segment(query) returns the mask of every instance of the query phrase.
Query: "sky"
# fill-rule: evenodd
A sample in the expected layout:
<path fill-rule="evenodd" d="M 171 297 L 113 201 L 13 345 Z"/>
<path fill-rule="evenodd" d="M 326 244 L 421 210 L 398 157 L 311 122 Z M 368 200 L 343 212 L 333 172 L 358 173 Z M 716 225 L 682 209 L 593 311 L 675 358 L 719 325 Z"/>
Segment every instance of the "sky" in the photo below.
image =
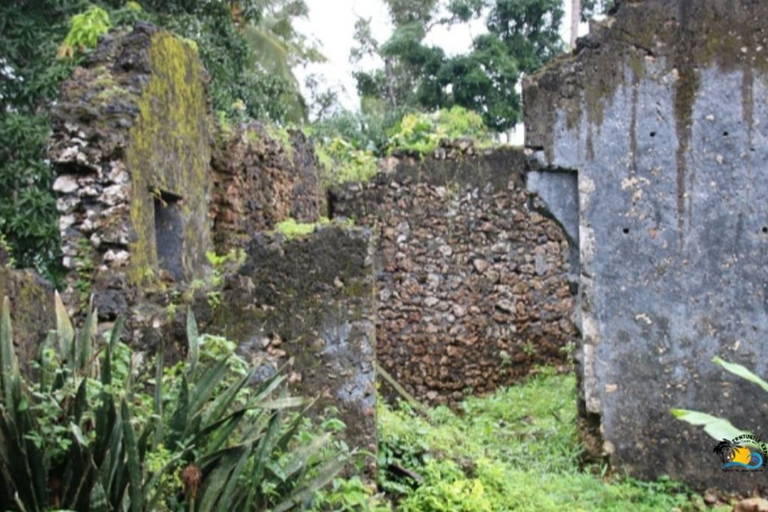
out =
<path fill-rule="evenodd" d="M 311 65 L 306 69 L 297 69 L 296 72 L 302 85 L 307 74 L 316 74 L 324 78 L 327 85 L 339 91 L 339 98 L 343 107 L 350 110 L 359 110 L 359 99 L 356 94 L 355 83 L 352 73 L 354 69 L 349 60 L 350 50 L 353 45 L 354 24 L 358 17 L 371 18 L 373 35 L 378 41 L 383 42 L 387 40 L 392 31 L 389 15 L 383 0 L 305 0 L 310 11 L 308 19 L 300 20 L 297 27 L 302 33 L 320 42 L 321 50 L 328 60 L 324 63 Z M 483 20 L 478 20 L 472 23 L 448 27 L 438 26 L 428 34 L 427 42 L 442 47 L 450 56 L 469 51 L 473 38 L 485 31 Z M 567 42 L 569 35 L 569 23 L 563 23 L 563 37 Z M 570 20 L 570 1 L 564 1 L 566 12 L 564 20 Z M 587 25 L 583 23 L 579 33 L 583 35 L 587 30 Z M 374 62 L 363 62 L 363 66 L 375 66 Z"/>

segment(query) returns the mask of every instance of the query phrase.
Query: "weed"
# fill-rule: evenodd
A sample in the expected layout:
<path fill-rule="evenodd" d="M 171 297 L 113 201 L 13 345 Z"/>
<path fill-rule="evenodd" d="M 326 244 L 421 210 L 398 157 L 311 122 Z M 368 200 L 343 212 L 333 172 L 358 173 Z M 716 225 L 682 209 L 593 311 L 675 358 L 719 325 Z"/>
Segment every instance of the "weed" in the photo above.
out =
<path fill-rule="evenodd" d="M 581 448 L 576 425 L 576 396 L 575 377 L 560 375 L 547 368 L 539 376 L 485 398 L 468 397 L 457 413 L 443 407 L 429 410 L 426 416 L 417 414 L 402 402 L 396 409 L 379 402 L 379 485 L 397 503 L 397 510 L 426 512 L 443 511 L 614 511 L 696 510 L 701 500 L 682 486 L 666 478 L 648 484 L 615 475 L 601 476 L 592 468 L 580 469 Z"/>

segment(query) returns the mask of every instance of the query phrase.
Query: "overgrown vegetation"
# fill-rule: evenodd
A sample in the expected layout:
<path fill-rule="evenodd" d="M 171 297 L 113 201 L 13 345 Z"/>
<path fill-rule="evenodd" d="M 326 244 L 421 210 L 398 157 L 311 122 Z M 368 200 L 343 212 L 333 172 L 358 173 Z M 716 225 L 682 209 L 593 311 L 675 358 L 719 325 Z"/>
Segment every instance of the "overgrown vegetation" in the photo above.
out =
<path fill-rule="evenodd" d="M 289 218 L 277 224 L 275 231 L 283 235 L 286 239 L 291 240 L 295 238 L 305 236 L 314 232 L 318 227 L 330 224 L 345 227 L 350 227 L 354 224 L 352 220 L 347 220 L 337 219 L 331 220 L 325 217 L 320 217 L 316 223 L 301 223 L 292 218 Z"/>
<path fill-rule="evenodd" d="M 286 395 L 286 378 L 278 373 L 252 388 L 255 370 L 234 353 L 234 344 L 222 338 L 200 335 L 192 314 L 188 318 L 188 354 L 185 360 L 169 367 L 164 365 L 162 349 L 155 358 L 155 372 L 146 372 L 130 349 L 120 342 L 122 325 L 118 320 L 107 339 L 97 340 L 96 312 L 89 313 L 82 330 L 76 334 L 57 295 L 57 329 L 44 344 L 31 381 L 22 372 L 14 349 L 9 300 L 5 298 L 0 323 L 0 353 L 2 412 L 0 419 L 0 506 L 4 510 L 45 511 L 53 508 L 86 511 L 201 510 L 287 510 L 299 504 L 312 504 L 317 491 L 332 481 L 353 455 L 342 443 L 332 441 L 332 432 L 325 423 L 318 433 L 302 414 L 287 411 L 306 405 L 306 400 Z M 338 420 L 330 419 L 337 431 L 344 427 Z"/>
<path fill-rule="evenodd" d="M 415 411 L 405 403 L 396 408 L 379 405 L 379 486 L 393 498 L 399 511 L 435 512 L 439 511 L 494 512 L 508 510 L 537 512 L 552 511 L 650 511 L 669 510 L 690 511 L 707 509 L 700 497 L 692 494 L 682 486 L 665 479 L 650 484 L 617 475 L 607 475 L 604 467 L 588 465 L 582 468 L 582 452 L 577 433 L 575 379 L 547 369 L 534 378 L 485 398 L 468 398 L 457 414 L 444 407 L 429 410 L 426 415 Z"/>
<path fill-rule="evenodd" d="M 478 114 L 458 106 L 431 113 L 408 113 L 397 121 L 387 130 L 386 136 L 377 147 L 364 129 L 357 131 L 346 125 L 337 126 L 332 123 L 322 124 L 320 128 L 312 131 L 319 142 L 316 149 L 320 162 L 324 169 L 324 182 L 329 185 L 353 181 L 366 182 L 376 174 L 378 166 L 378 157 L 394 153 L 398 150 L 424 156 L 433 154 L 442 139 L 452 140 L 462 138 L 472 139 L 476 147 L 487 147 L 494 143 L 493 135 Z M 365 128 L 361 122 L 360 127 Z"/>

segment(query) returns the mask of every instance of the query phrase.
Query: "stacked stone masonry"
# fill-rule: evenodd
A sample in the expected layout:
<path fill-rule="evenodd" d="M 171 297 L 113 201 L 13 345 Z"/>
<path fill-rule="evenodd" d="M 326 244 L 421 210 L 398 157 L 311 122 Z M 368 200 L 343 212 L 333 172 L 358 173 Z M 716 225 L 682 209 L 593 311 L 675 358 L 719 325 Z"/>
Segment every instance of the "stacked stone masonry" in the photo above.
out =
<path fill-rule="evenodd" d="M 568 243 L 558 223 L 532 210 L 535 198 L 525 190 L 526 157 L 518 150 L 501 150 L 474 157 L 445 158 L 445 152 L 423 161 L 403 159 L 389 161 L 390 172 L 380 173 L 370 184 L 349 184 L 331 191 L 331 205 L 334 216 L 354 219 L 355 224 L 376 227 L 377 317 L 377 349 L 379 362 L 405 389 L 420 399 L 437 404 L 456 404 L 469 393 L 488 393 L 528 375 L 536 365 L 566 363 L 569 344 L 575 333 L 571 319 L 573 299 L 568 280 Z"/>

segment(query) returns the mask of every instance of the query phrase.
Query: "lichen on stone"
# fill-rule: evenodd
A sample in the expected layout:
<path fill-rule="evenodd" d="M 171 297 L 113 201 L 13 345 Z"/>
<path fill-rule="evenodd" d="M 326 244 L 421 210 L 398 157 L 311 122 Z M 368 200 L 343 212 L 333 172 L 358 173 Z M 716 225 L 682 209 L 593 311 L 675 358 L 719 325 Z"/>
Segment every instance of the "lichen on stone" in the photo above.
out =
<path fill-rule="evenodd" d="M 140 113 L 130 133 L 130 143 L 127 150 L 127 159 L 131 176 L 131 216 L 135 237 L 131 245 L 131 267 L 130 278 L 133 284 L 146 283 L 147 269 L 156 269 L 158 264 L 155 237 L 154 226 L 154 205 L 150 190 L 158 189 L 182 198 L 180 202 L 186 225 L 183 241 L 185 257 L 185 271 L 191 278 L 199 273 L 209 245 L 207 229 L 203 229 L 207 220 L 207 205 L 210 193 L 208 170 L 210 161 L 210 128 L 204 85 L 202 80 L 203 70 L 195 48 L 166 32 L 158 31 L 152 34 L 149 55 L 152 71 L 149 82 L 138 103 Z"/>

